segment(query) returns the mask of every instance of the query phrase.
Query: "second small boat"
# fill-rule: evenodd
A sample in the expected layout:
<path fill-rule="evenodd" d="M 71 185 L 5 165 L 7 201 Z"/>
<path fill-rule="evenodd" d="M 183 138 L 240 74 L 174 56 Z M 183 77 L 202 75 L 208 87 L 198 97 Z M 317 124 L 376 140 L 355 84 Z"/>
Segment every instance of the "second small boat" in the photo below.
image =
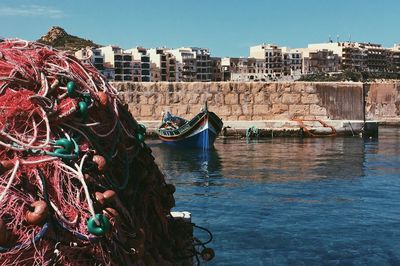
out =
<path fill-rule="evenodd" d="M 163 118 L 162 124 L 156 131 L 159 137 L 164 143 L 178 147 L 186 148 L 187 147 L 207 149 L 211 149 L 217 136 L 220 132 L 223 126 L 223 121 L 214 113 L 209 111 L 206 104 L 205 107 L 193 118 L 189 121 L 177 116 L 173 116 L 168 112 Z"/>

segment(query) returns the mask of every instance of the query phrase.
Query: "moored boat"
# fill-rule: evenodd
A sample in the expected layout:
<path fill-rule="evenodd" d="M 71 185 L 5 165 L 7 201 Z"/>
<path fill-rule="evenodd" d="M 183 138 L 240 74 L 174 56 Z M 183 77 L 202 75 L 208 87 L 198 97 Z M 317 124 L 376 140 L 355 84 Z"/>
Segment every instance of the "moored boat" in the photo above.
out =
<path fill-rule="evenodd" d="M 164 143 L 178 147 L 187 147 L 207 149 L 211 149 L 215 140 L 222 128 L 223 124 L 221 119 L 213 112 L 208 111 L 207 105 L 198 114 L 189 121 L 177 116 L 172 116 L 169 112 L 163 119 L 163 123 L 156 131 L 159 137 Z"/>

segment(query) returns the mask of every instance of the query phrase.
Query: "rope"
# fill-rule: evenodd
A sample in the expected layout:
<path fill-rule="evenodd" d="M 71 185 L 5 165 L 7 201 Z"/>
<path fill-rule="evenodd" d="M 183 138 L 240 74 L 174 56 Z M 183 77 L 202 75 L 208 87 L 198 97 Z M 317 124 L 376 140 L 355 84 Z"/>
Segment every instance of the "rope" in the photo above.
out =
<path fill-rule="evenodd" d="M 306 136 L 313 137 L 327 136 L 331 136 L 332 137 L 337 135 L 337 131 L 336 130 L 333 126 L 329 125 L 325 122 L 319 119 L 305 119 L 295 118 L 291 120 L 299 123 L 300 128 Z M 320 123 L 323 127 L 327 127 L 331 129 L 331 133 L 327 134 L 324 133 L 320 134 L 314 133 L 310 131 L 304 123 L 305 121 L 316 122 Z"/>

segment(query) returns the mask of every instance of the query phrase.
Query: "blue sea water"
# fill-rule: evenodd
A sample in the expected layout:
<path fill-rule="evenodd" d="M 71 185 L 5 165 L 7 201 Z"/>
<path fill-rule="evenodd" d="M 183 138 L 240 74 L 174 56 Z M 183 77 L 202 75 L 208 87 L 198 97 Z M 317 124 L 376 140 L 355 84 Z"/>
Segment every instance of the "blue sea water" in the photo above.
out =
<path fill-rule="evenodd" d="M 217 139 L 214 151 L 205 152 L 196 150 L 177 150 L 165 147 L 157 141 L 148 142 L 160 168 L 165 173 L 167 181 L 176 185 L 176 206 L 174 210 L 191 212 L 194 223 L 212 230 L 214 240 L 209 246 L 215 250 L 216 256 L 208 265 L 400 265 L 400 129 L 381 127 L 379 140 L 364 140 L 358 137 L 336 138 L 277 138 L 254 141 Z M 201 231 L 195 231 L 197 236 L 208 239 Z"/>

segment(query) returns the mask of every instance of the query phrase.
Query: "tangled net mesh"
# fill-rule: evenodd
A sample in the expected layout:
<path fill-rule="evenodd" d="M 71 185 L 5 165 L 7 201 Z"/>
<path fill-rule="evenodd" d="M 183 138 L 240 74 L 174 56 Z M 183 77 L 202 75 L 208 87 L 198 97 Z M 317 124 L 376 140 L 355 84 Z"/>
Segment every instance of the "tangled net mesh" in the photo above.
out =
<path fill-rule="evenodd" d="M 0 41 L 0 265 L 108 265 L 173 264 L 182 249 L 171 230 L 169 214 L 174 204 L 174 187 L 166 183 L 163 176 L 155 164 L 150 150 L 143 141 L 145 129 L 138 124 L 118 98 L 116 90 L 90 65 L 84 65 L 74 57 L 38 43 L 15 39 Z"/>

